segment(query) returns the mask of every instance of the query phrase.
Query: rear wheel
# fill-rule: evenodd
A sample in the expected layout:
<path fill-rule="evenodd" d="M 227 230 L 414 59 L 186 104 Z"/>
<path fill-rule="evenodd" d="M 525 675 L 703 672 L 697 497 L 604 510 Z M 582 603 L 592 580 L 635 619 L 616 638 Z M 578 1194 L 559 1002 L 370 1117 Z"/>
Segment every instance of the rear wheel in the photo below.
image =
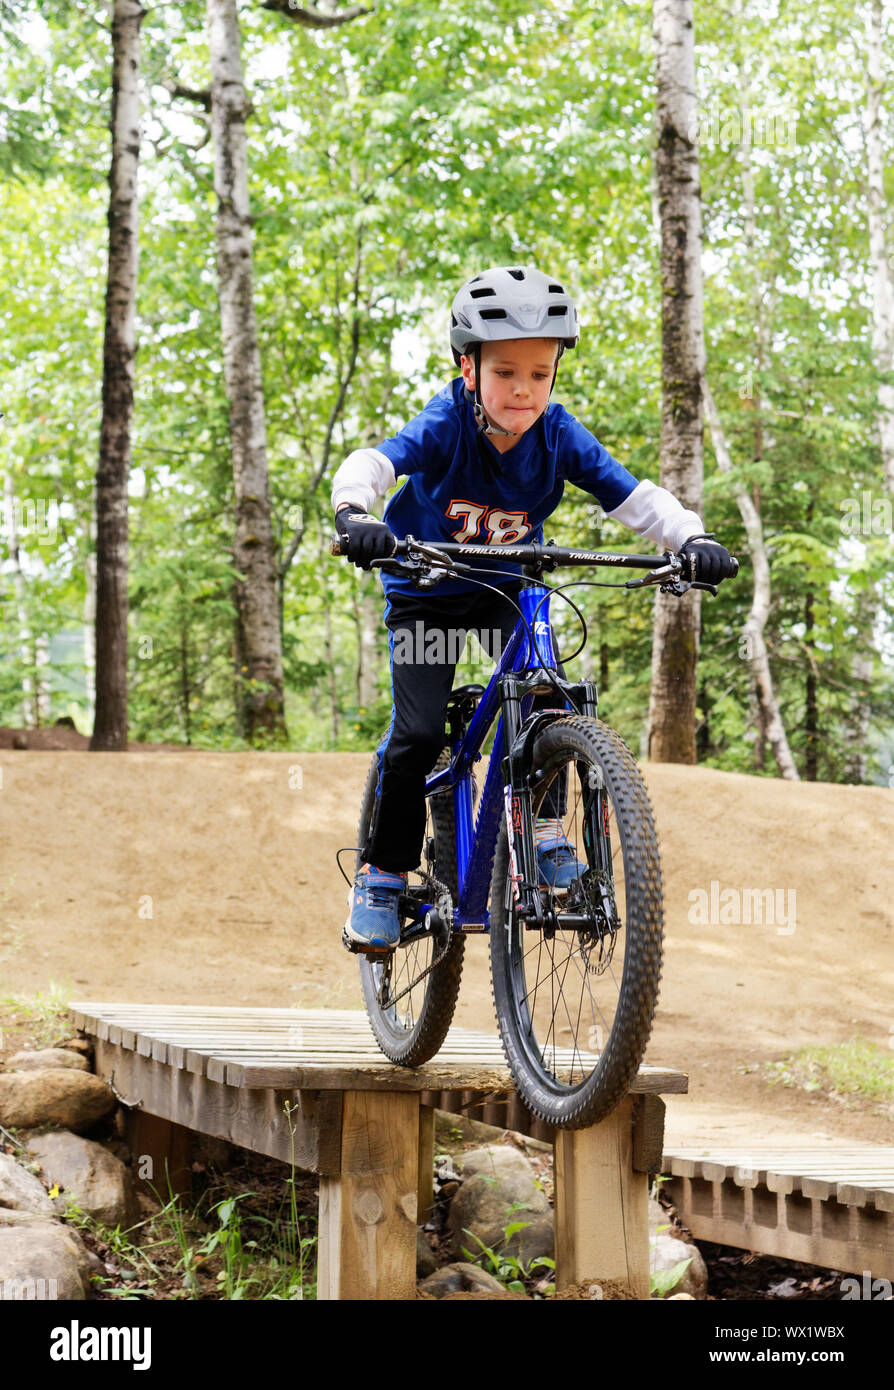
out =
<path fill-rule="evenodd" d="M 384 1054 L 392 1061 L 409 1067 L 420 1066 L 436 1054 L 443 1042 L 453 1017 L 461 979 L 465 939 L 462 933 L 452 931 L 449 909 L 457 898 L 453 796 L 449 790 L 428 798 L 426 826 L 421 864 L 415 874 L 410 873 L 407 886 L 435 904 L 445 888 L 450 900 L 441 904 L 442 915 L 446 916 L 446 929 L 441 936 L 427 935 L 402 944 L 387 954 L 359 957 L 361 982 L 365 1006 L 373 1032 Z M 360 819 L 358 845 L 365 843 L 375 802 L 377 782 L 377 762 L 374 758 L 367 780 Z M 448 766 L 449 750 L 443 750 L 434 770 Z"/>
<path fill-rule="evenodd" d="M 573 717 L 554 721 L 534 741 L 530 779 L 533 815 L 557 816 L 583 870 L 564 895 L 544 886 L 540 895 L 545 912 L 554 914 L 552 927 L 532 928 L 517 917 L 505 825 L 498 846 L 492 882 L 490 929 L 494 1000 L 506 1057 L 519 1091 L 532 1112 L 549 1123 L 570 1129 L 590 1125 L 607 1116 L 623 1099 L 645 1053 L 656 1003 L 661 969 L 663 917 L 659 850 L 648 794 L 632 754 L 616 733 L 595 718 Z"/>

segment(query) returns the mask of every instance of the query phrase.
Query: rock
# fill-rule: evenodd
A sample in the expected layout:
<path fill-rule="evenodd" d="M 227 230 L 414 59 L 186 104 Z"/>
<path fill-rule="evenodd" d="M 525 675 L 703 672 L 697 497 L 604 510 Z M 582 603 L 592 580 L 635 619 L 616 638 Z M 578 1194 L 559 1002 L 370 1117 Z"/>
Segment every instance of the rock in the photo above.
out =
<path fill-rule="evenodd" d="M 153 1197 L 148 1193 L 137 1191 L 137 1199 L 140 1215 L 145 1219 L 157 1216 L 162 1209 L 161 1204 Z"/>
<path fill-rule="evenodd" d="M 552 1213 L 546 1196 L 535 1184 L 529 1163 L 518 1150 L 497 1146 L 489 1146 L 464 1155 L 462 1159 L 463 1183 L 450 1204 L 447 1225 L 452 1234 L 452 1250 L 458 1256 L 466 1250 L 475 1255 L 479 1248 L 473 1234 L 488 1248 L 517 1256 L 526 1265 L 538 1255 L 552 1256 L 554 1249 L 554 1234 Z M 527 1223 L 507 1241 L 505 1234 L 507 1226 L 519 1222 Z"/>
<path fill-rule="evenodd" d="M 59 1224 L 41 1220 L 33 1223 L 0 1224 L 0 1300 L 31 1299 L 42 1301 L 84 1300 L 85 1292 L 77 1255 L 69 1232 Z"/>
<path fill-rule="evenodd" d="M 53 1067 L 29 1071 L 0 1073 L 0 1124 L 29 1128 L 46 1123 L 55 1124 L 79 1133 L 88 1130 L 113 1110 L 117 1103 L 114 1094 L 104 1081 L 91 1073 L 71 1070 L 67 1068 Z"/>
<path fill-rule="evenodd" d="M 696 1245 L 688 1243 L 668 1234 L 661 1234 L 650 1238 L 650 1274 L 669 1269 L 685 1260 L 691 1261 L 688 1268 L 669 1292 L 691 1294 L 694 1299 L 706 1299 L 708 1276 L 705 1263 Z"/>
<path fill-rule="evenodd" d="M 509 1178 L 515 1176 L 532 1181 L 532 1171 L 529 1163 L 522 1153 L 513 1148 L 492 1145 L 470 1151 L 461 1158 L 461 1174 L 465 1180 L 479 1174 L 499 1180 L 504 1177 Z"/>
<path fill-rule="evenodd" d="M 463 1287 L 466 1291 L 482 1293 L 501 1293 L 505 1291 L 503 1284 L 491 1274 L 477 1265 L 465 1262 L 457 1262 L 448 1267 L 461 1273 L 463 1280 Z"/>
<path fill-rule="evenodd" d="M 417 1251 L 416 1270 L 418 1279 L 424 1279 L 437 1270 L 437 1262 L 435 1256 L 423 1231 L 417 1227 Z"/>
<path fill-rule="evenodd" d="M 21 1071 L 57 1067 L 83 1071 L 89 1071 L 88 1060 L 77 1052 L 61 1048 L 52 1048 L 33 1051 L 19 1051 L 6 1061 L 5 1069 L 9 1071 Z"/>
<path fill-rule="evenodd" d="M 467 1262 L 456 1262 L 444 1266 L 422 1281 L 418 1286 L 421 1291 L 438 1299 L 462 1292 L 502 1296 L 506 1291 L 504 1287 L 498 1280 L 478 1266 Z"/>
<path fill-rule="evenodd" d="M 0 1154 L 0 1208 L 42 1215 L 51 1217 L 55 1214 L 53 1204 L 40 1180 L 9 1155 Z"/>
<path fill-rule="evenodd" d="M 651 1237 L 656 1235 L 661 1227 L 667 1228 L 662 1234 L 668 1233 L 673 1228 L 673 1222 L 670 1216 L 655 1198 L 650 1196 L 648 1200 L 649 1232 Z"/>
<path fill-rule="evenodd" d="M 49 1225 L 64 1234 L 77 1259 L 81 1277 L 85 1285 L 92 1274 L 105 1274 L 105 1268 L 98 1256 L 87 1247 L 76 1228 L 45 1216 L 26 1212 L 17 1212 L 0 1208 L 0 1227 L 17 1225 L 22 1226 Z"/>
<path fill-rule="evenodd" d="M 449 1265 L 441 1268 L 423 1280 L 418 1286 L 421 1291 L 439 1299 L 449 1293 L 458 1292 L 463 1289 L 463 1279 L 462 1274 Z"/>
<path fill-rule="evenodd" d="M 553 1155 L 553 1144 L 531 1138 L 526 1134 L 522 1134 L 473 1119 L 466 1115 L 453 1114 L 437 1109 L 435 1113 L 435 1126 L 436 1142 L 440 1148 L 452 1152 L 458 1144 L 472 1140 L 481 1144 L 505 1144 L 507 1136 L 527 1153 Z"/>
<path fill-rule="evenodd" d="M 100 1144 L 67 1131 L 43 1134 L 30 1139 L 26 1145 L 27 1152 L 40 1163 L 47 1181 L 59 1184 L 66 1202 L 73 1201 L 91 1217 L 109 1226 L 129 1225 L 138 1220 L 140 1213 L 132 1177 L 123 1163 Z"/>

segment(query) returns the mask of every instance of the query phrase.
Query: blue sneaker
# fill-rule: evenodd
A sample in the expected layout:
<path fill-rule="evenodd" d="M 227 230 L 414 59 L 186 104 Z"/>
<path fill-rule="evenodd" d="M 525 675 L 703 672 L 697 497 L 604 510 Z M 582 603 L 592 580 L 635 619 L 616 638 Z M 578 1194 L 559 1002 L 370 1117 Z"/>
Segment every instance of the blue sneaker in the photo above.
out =
<path fill-rule="evenodd" d="M 381 870 L 370 864 L 364 864 L 356 876 L 350 896 L 350 914 L 343 931 L 344 943 L 350 951 L 384 951 L 393 949 L 398 945 L 400 937 L 400 924 L 397 911 L 399 896 L 406 888 L 406 875 Z"/>
<path fill-rule="evenodd" d="M 574 846 L 562 835 L 537 844 L 537 858 L 541 885 L 561 893 L 567 892 L 570 885 L 586 872 L 587 866 L 579 861 Z"/>

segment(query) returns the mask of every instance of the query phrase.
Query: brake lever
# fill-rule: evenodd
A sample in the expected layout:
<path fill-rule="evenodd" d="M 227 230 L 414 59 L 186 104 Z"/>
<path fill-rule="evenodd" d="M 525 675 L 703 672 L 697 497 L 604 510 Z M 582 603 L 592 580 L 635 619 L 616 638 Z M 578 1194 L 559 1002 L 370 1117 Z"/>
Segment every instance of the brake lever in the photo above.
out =
<path fill-rule="evenodd" d="M 713 584 L 701 581 L 687 581 L 675 579 L 660 583 L 660 591 L 678 596 L 682 596 L 691 589 L 706 590 L 716 597 L 718 593 L 717 587 Z"/>
<path fill-rule="evenodd" d="M 682 570 L 682 564 L 673 554 L 665 566 L 651 570 L 643 577 L 626 581 L 625 588 L 632 589 L 651 585 L 658 583 L 664 590 L 667 583 L 676 581 Z"/>

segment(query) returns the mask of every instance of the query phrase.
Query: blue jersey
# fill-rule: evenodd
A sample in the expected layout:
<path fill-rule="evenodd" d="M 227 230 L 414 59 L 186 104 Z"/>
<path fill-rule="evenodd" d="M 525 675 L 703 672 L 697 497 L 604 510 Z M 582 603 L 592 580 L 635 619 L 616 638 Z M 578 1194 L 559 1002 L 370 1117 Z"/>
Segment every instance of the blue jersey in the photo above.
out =
<path fill-rule="evenodd" d="M 402 538 L 410 534 L 421 540 L 497 545 L 543 540 L 543 523 L 557 509 L 567 481 L 590 493 L 608 513 L 621 506 L 639 484 L 636 478 L 609 454 L 602 444 L 561 405 L 553 403 L 511 449 L 501 454 L 477 427 L 471 399 L 459 377 L 443 389 L 397 435 L 376 446 L 376 452 L 388 458 L 396 476 L 408 478 L 388 503 L 383 517 L 395 535 Z M 412 583 L 400 576 L 382 574 L 386 593 L 414 593 Z M 437 587 L 437 595 L 466 591 L 470 586 L 462 580 L 444 580 Z M 519 564 L 488 559 L 485 566 L 511 576 L 520 574 Z M 499 584 L 499 578 L 488 576 L 488 582 Z"/>

